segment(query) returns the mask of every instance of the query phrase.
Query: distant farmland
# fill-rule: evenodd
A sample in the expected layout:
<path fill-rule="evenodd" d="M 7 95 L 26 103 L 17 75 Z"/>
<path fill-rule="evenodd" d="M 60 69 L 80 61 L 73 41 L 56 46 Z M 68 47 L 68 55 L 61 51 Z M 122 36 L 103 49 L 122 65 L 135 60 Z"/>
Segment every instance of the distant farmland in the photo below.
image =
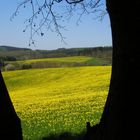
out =
<path fill-rule="evenodd" d="M 25 140 L 38 140 L 45 136 L 47 137 L 51 134 L 56 134 L 67 131 L 73 133 L 79 133 L 85 129 L 85 125 L 87 121 L 92 123 L 92 125 L 98 123 L 102 113 L 108 91 L 110 75 L 111 67 L 109 66 L 96 66 L 92 67 L 80 67 L 62 68 L 40 69 L 23 70 L 15 71 L 11 71 L 3 72 L 4 78 L 6 82 L 9 91 L 16 110 L 22 121 L 23 135 Z M 84 61 L 81 58 L 80 62 Z M 73 60 L 69 60 L 70 62 Z"/>
<path fill-rule="evenodd" d="M 111 65 L 111 62 L 106 60 L 102 58 L 91 57 L 85 56 L 74 56 L 70 57 L 54 58 L 49 58 L 35 59 L 19 61 L 9 61 L 5 62 L 5 70 L 13 70 L 26 69 L 43 68 L 52 68 L 67 67 L 71 67 L 88 66 L 100 66 Z"/>

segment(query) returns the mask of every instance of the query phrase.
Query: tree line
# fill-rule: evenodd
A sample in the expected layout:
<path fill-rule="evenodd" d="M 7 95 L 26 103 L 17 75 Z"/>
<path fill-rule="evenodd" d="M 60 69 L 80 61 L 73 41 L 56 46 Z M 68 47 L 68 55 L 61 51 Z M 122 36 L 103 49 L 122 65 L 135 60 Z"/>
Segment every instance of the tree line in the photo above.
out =
<path fill-rule="evenodd" d="M 48 58 L 66 57 L 69 56 L 88 56 L 101 57 L 105 56 L 107 57 L 111 57 L 112 53 L 112 47 L 110 46 L 89 47 L 83 48 L 59 48 L 55 50 L 34 50 L 22 48 L 16 48 L 12 47 L 0 46 L 0 56 L 0 60 L 7 61 L 25 60 L 31 59 Z M 6 48 L 5 50 L 1 49 L 2 47 Z M 10 49 L 13 48 L 15 49 Z"/>

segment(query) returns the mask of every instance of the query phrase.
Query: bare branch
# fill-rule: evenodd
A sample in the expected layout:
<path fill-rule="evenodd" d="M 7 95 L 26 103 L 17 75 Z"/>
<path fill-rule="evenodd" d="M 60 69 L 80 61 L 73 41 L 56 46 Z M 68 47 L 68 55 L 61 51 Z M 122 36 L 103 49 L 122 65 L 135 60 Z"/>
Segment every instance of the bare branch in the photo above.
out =
<path fill-rule="evenodd" d="M 11 18 L 11 20 L 16 16 L 18 15 L 20 8 L 24 7 L 25 9 L 27 4 L 31 6 L 30 7 L 32 14 L 29 18 L 25 20 L 25 25 L 26 23 L 25 29 L 22 31 L 25 32 L 28 30 L 30 31 L 29 45 L 33 44 L 34 46 L 35 42 L 34 37 L 36 35 L 44 36 L 44 29 L 48 31 L 48 30 L 55 31 L 61 39 L 61 41 L 65 43 L 65 39 L 62 34 L 61 30 L 66 28 L 63 26 L 62 25 L 62 20 L 67 18 L 63 15 L 67 15 L 68 19 L 69 18 L 75 14 L 77 10 L 77 15 L 78 13 L 79 17 L 77 21 L 77 25 L 81 20 L 82 16 L 86 14 L 95 13 L 98 11 L 99 11 L 99 7 L 101 6 L 101 0 L 40 0 L 23 0 L 17 7 L 14 13 Z M 63 9 L 62 11 L 57 8 L 60 4 L 60 6 L 64 4 L 67 4 L 64 12 L 62 13 Z"/>
<path fill-rule="evenodd" d="M 74 4 L 79 3 L 85 1 L 83 0 L 67 0 L 65 1 L 69 4 Z"/>

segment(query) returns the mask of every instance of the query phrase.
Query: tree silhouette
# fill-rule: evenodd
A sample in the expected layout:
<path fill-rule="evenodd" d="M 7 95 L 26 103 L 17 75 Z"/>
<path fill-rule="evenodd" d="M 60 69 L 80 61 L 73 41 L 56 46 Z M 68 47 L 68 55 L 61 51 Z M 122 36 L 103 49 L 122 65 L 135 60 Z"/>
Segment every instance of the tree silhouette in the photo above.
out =
<path fill-rule="evenodd" d="M 102 139 L 107 140 L 107 139 L 116 140 L 133 139 L 138 140 L 140 138 L 137 127 L 136 127 L 139 122 L 139 103 L 138 99 L 139 93 L 139 80 L 140 76 L 139 72 L 140 70 L 139 55 L 140 57 L 139 50 L 139 37 L 138 35 L 140 31 L 140 17 L 139 13 L 140 1 L 134 0 L 133 3 L 131 1 L 125 0 L 123 2 L 120 0 L 107 0 L 107 9 L 110 17 L 112 33 L 113 45 L 113 54 L 112 73 L 109 92 L 105 107 L 100 123 L 102 131 Z"/>
<path fill-rule="evenodd" d="M 16 113 L 10 98 L 8 92 L 8 91 L 5 85 L 2 75 L 1 70 L 0 72 L 0 139 L 8 140 L 12 139 L 13 140 L 22 140 L 22 134 L 21 123 L 19 118 Z"/>
<path fill-rule="evenodd" d="M 107 10 L 109 14 L 111 24 L 113 44 L 113 53 L 112 72 L 110 84 L 109 92 L 103 113 L 99 124 L 95 127 L 91 127 L 89 122 L 87 127 L 88 131 L 88 136 L 84 139 L 97 140 L 123 140 L 127 139 L 136 140 L 140 139 L 138 131 L 139 123 L 139 89 L 140 69 L 139 56 L 140 58 L 139 46 L 140 20 L 139 10 L 140 6 L 140 0 L 133 0 L 133 2 L 129 0 L 106 0 L 106 4 Z M 101 0 L 64 0 L 49 0 L 51 1 L 44 0 L 40 6 L 39 0 L 26 0 L 18 6 L 16 11 L 14 15 L 16 15 L 20 7 L 29 3 L 31 4 L 32 12 L 32 16 L 27 21 L 28 23 L 25 30 L 30 26 L 31 32 L 31 36 L 30 41 L 33 45 L 34 43 L 33 37 L 35 33 L 40 33 L 41 36 L 43 36 L 45 32 L 42 32 L 42 27 L 45 26 L 48 28 L 51 28 L 52 22 L 55 30 L 63 39 L 62 33 L 61 35 L 60 29 L 63 27 L 59 25 L 57 21 L 62 18 L 60 15 L 53 12 L 53 8 L 56 3 L 65 4 L 64 2 L 68 3 L 70 6 L 69 12 L 72 12 L 78 4 L 82 7 L 81 17 L 84 12 L 89 12 L 89 8 L 94 8 L 90 12 L 94 13 L 100 5 Z M 36 15 L 40 15 L 44 18 L 41 21 L 38 28 L 35 21 Z M 37 2 L 38 9 L 35 10 L 34 4 Z M 6 102 L 7 106 L 10 101 L 9 98 Z M 0 87 L 4 89 L 4 86 Z M 45 10 L 45 15 L 43 10 Z"/>

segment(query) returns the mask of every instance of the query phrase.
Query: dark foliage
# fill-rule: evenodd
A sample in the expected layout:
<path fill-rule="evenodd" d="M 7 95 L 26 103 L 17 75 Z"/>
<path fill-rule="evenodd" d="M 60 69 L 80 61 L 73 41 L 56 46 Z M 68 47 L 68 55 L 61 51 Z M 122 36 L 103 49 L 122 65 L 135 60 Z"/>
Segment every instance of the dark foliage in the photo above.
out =
<path fill-rule="evenodd" d="M 59 57 L 76 56 L 87 56 L 100 57 L 108 59 L 111 59 L 112 53 L 112 47 L 108 46 L 102 47 L 96 47 L 78 48 L 71 48 L 67 49 L 65 48 L 61 48 L 54 50 L 33 50 L 25 48 L 20 48 L 4 46 L 0 46 L 0 60 L 2 57 L 5 61 L 9 61 L 14 60 L 12 61 L 19 60 L 35 59 L 42 58 L 55 58 Z"/>

